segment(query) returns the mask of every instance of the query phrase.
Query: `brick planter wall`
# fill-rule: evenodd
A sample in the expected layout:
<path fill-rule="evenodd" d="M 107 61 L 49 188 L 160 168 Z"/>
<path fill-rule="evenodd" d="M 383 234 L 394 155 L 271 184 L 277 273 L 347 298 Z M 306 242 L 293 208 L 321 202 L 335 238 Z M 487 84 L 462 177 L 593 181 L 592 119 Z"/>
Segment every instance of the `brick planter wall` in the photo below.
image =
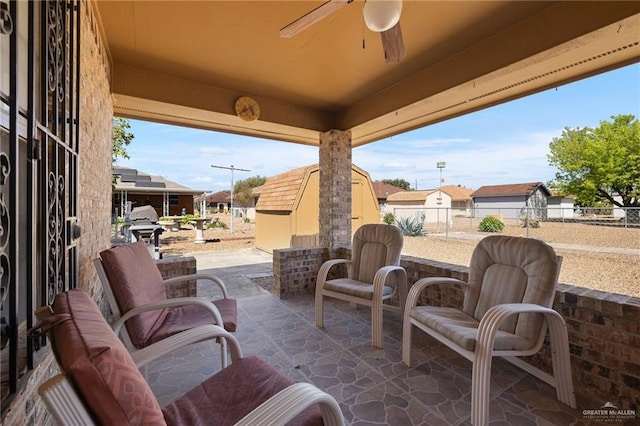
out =
<path fill-rule="evenodd" d="M 597 409 L 609 401 L 621 409 L 640 409 L 640 299 L 627 296 L 601 292 L 560 283 L 552 307 L 564 317 L 568 328 L 573 378 L 579 409 Z M 313 249 L 288 249 L 274 250 L 274 275 L 277 286 L 276 296 L 284 298 L 297 294 L 314 292 L 316 276 L 322 262 L 328 258 L 328 249 L 317 248 Z M 407 256 L 402 256 L 401 265 L 406 269 L 410 285 L 421 278 L 433 276 L 451 277 L 466 281 L 468 277 L 468 267 Z M 421 303 L 442 306 L 461 306 L 462 292 L 452 288 L 440 289 L 435 286 L 422 294 Z M 545 371 L 551 371 L 550 347 L 546 344 L 539 353 L 526 359 Z M 335 258 L 350 258 L 350 248 L 341 248 L 335 252 Z"/>
<path fill-rule="evenodd" d="M 155 261 L 163 278 L 166 279 L 184 275 L 195 274 L 197 271 L 196 261 L 195 257 L 187 256 L 172 256 Z M 189 281 L 173 284 L 166 288 L 168 298 L 189 297 L 193 297 L 197 296 L 197 280 L 191 280 Z"/>
<path fill-rule="evenodd" d="M 275 249 L 273 252 L 273 265 L 274 283 L 272 291 L 279 298 L 285 298 L 299 294 L 313 293 L 315 288 L 315 282 L 318 270 L 323 262 L 329 259 L 329 252 L 328 248 L 317 247 L 313 248 L 293 249 Z"/>

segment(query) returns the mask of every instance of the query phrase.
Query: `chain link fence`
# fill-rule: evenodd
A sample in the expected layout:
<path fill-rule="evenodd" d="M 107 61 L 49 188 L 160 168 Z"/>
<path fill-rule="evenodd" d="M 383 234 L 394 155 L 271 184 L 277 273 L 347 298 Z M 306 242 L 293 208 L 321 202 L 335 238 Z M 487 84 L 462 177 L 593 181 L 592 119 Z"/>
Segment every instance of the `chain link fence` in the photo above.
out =
<path fill-rule="evenodd" d="M 618 208 L 605 208 L 589 207 L 581 208 L 535 207 L 513 208 L 506 207 L 476 208 L 464 210 L 448 208 L 426 208 L 420 207 L 412 208 L 397 207 L 389 209 L 394 215 L 396 222 L 408 220 L 422 224 L 422 228 L 425 234 L 440 234 L 447 237 L 456 233 L 478 233 L 481 221 L 486 217 L 490 216 L 500 219 L 505 225 L 504 233 L 512 235 L 520 235 L 528 237 L 537 237 L 544 228 L 572 227 L 572 225 L 589 225 L 595 231 L 606 232 L 607 229 L 617 229 L 636 230 L 640 229 L 640 208 L 636 207 Z M 577 230 L 592 229 L 573 226 L 577 232 L 585 232 Z"/>

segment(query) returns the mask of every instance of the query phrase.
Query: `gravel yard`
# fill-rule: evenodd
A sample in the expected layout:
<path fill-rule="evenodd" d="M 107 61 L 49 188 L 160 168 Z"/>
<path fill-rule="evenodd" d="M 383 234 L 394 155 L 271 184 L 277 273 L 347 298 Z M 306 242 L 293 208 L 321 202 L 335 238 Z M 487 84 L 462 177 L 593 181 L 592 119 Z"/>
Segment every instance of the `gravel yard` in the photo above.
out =
<path fill-rule="evenodd" d="M 623 229 L 612 227 L 570 223 L 545 223 L 538 228 L 530 230 L 530 237 L 540 238 L 553 245 L 557 245 L 556 252 L 564 257 L 559 282 L 603 291 L 640 297 L 640 229 Z M 467 227 L 463 229 L 453 228 L 447 239 L 441 234 L 429 234 L 423 237 L 405 237 L 403 254 L 455 264 L 468 265 L 477 239 L 490 234 L 477 232 Z M 255 224 L 235 223 L 233 235 L 228 229 L 209 229 L 205 231 L 206 244 L 194 244 L 195 230 L 185 229 L 175 232 L 165 231 L 160 238 L 160 247 L 164 254 L 181 254 L 202 251 L 225 250 L 253 247 Z M 501 233 L 507 235 L 526 236 L 526 229 L 515 227 L 508 227 Z M 615 253 L 607 252 L 608 248 L 621 248 L 630 249 L 628 253 Z M 563 247 L 566 244 L 576 245 L 580 249 Z"/>

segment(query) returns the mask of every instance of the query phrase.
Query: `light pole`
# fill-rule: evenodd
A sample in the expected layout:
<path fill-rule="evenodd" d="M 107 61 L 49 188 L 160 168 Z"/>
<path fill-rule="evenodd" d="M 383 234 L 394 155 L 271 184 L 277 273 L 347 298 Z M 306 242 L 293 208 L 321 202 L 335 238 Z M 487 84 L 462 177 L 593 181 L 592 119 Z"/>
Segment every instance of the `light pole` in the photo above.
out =
<path fill-rule="evenodd" d="M 231 172 L 231 184 L 230 207 L 231 212 L 230 227 L 230 231 L 233 235 L 233 204 L 234 184 L 234 170 L 242 171 L 246 172 L 250 172 L 250 170 L 246 169 L 235 168 L 232 164 L 230 167 L 223 166 L 211 165 L 211 167 L 216 168 L 230 170 Z"/>
<path fill-rule="evenodd" d="M 439 180 L 439 196 L 437 200 L 437 204 L 442 204 L 442 194 L 441 189 L 443 180 L 442 179 L 442 171 L 446 166 L 446 162 L 437 162 L 437 167 L 439 170 L 440 175 Z"/>
<path fill-rule="evenodd" d="M 437 162 L 437 167 L 439 170 L 440 175 L 439 180 L 439 192 L 437 200 L 437 205 L 442 205 L 442 193 L 441 189 L 442 185 L 442 171 L 446 166 L 446 162 L 440 161 L 441 162 Z M 439 225 L 440 207 L 438 207 L 437 210 L 437 232 L 439 232 Z"/>

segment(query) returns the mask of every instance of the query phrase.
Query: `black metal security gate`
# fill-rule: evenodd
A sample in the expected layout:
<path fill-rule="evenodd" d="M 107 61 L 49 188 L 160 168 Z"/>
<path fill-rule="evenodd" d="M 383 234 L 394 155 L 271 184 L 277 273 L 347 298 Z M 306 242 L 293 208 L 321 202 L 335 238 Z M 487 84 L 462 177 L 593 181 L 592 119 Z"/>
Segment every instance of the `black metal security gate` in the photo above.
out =
<path fill-rule="evenodd" d="M 32 326 L 32 313 L 35 307 L 50 304 L 57 293 L 77 286 L 77 253 L 76 240 L 80 231 L 75 223 L 78 209 L 79 71 L 80 1 L 32 1 L 0 0 L 0 318 L 2 329 L 0 378 L 2 382 L 2 405 L 4 410 L 18 390 L 22 380 L 37 361 L 36 352 L 40 342 L 26 339 L 26 330 Z"/>

